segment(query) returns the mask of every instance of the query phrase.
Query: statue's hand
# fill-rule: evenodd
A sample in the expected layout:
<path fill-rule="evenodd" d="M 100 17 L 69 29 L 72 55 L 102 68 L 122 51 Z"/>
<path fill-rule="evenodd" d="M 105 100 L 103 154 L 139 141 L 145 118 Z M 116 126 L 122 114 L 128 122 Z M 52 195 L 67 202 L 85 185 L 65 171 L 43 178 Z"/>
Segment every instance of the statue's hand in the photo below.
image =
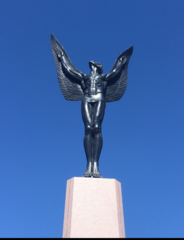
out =
<path fill-rule="evenodd" d="M 127 62 L 127 58 L 124 56 L 119 59 L 120 63 L 125 64 Z"/>
<path fill-rule="evenodd" d="M 61 60 L 64 55 L 64 53 L 62 52 L 57 55 L 59 63 L 60 61 L 61 63 Z"/>

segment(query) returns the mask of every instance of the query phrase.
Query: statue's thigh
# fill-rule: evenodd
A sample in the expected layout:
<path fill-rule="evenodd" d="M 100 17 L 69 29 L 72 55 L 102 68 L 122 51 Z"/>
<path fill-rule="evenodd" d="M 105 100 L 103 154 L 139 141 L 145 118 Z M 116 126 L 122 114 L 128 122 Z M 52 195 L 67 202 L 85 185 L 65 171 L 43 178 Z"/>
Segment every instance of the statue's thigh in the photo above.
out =
<path fill-rule="evenodd" d="M 94 110 L 94 125 L 99 124 L 97 125 L 101 125 L 101 123 L 102 123 L 105 111 L 106 103 L 103 101 L 99 101 L 95 103 Z"/>
<path fill-rule="evenodd" d="M 83 101 L 81 105 L 82 115 L 83 121 L 86 127 L 88 126 L 92 127 L 93 123 L 92 122 L 93 117 L 92 114 L 93 113 L 91 104 L 87 102 L 85 102 Z"/>

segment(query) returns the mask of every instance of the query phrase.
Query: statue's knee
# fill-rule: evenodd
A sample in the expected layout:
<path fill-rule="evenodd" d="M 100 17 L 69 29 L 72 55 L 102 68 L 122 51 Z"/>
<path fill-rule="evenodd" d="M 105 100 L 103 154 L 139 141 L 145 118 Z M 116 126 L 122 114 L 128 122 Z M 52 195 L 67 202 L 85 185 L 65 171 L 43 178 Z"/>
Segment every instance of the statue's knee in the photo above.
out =
<path fill-rule="evenodd" d="M 94 133 L 96 134 L 101 133 L 101 128 L 97 123 L 94 127 Z"/>
<path fill-rule="evenodd" d="M 92 133 L 92 129 L 90 125 L 89 125 L 85 127 L 85 134 L 91 134 Z"/>

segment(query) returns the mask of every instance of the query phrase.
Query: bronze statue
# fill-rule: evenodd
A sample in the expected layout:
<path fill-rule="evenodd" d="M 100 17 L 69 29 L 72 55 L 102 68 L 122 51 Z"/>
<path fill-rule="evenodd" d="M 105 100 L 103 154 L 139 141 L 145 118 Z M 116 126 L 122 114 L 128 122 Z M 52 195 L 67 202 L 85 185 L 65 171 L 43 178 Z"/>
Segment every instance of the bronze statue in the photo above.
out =
<path fill-rule="evenodd" d="M 95 177 L 97 178 L 102 177 L 99 171 L 99 159 L 103 142 L 101 130 L 101 127 L 105 111 L 106 102 L 118 101 L 124 94 L 127 84 L 127 76 L 128 64 L 133 51 L 133 46 L 128 49 L 124 52 L 120 54 L 111 70 L 108 74 L 102 74 L 103 70 L 103 66 L 96 62 L 90 60 L 89 65 L 91 71 L 89 75 L 82 73 L 73 66 L 66 52 L 54 36 L 55 35 L 51 34 L 51 45 L 52 51 L 56 65 L 59 84 L 62 92 L 66 100 L 71 101 L 82 101 L 81 106 L 82 116 L 85 128 L 84 145 L 87 161 L 87 168 L 83 176 L 86 177 Z"/>

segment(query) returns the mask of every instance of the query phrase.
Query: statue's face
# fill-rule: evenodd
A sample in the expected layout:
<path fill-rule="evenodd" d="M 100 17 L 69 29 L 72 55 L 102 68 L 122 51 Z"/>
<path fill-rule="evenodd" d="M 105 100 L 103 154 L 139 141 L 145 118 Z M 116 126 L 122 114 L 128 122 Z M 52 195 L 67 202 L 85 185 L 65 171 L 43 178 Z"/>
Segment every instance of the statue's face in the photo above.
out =
<path fill-rule="evenodd" d="M 98 70 L 96 66 L 92 64 L 91 65 L 91 70 Z"/>
<path fill-rule="evenodd" d="M 91 70 L 97 70 L 98 73 L 101 74 L 103 72 L 103 67 L 99 63 L 95 63 L 94 61 L 91 61 L 89 62 L 89 66 Z M 99 64 L 101 66 L 101 68 L 100 67 L 98 67 Z M 97 64 L 97 65 L 96 65 Z M 102 68 L 102 69 L 101 69 Z"/>
<path fill-rule="evenodd" d="M 99 74 L 99 70 L 98 67 L 93 64 L 93 62 L 90 62 L 90 67 L 91 71 L 97 71 Z"/>

